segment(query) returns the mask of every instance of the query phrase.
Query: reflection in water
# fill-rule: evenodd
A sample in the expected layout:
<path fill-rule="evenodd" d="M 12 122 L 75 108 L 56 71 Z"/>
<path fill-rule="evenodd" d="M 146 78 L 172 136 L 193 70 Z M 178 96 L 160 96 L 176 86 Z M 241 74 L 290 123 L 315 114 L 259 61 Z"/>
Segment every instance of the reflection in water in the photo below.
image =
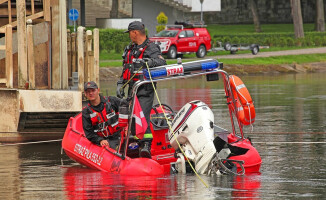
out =
<path fill-rule="evenodd" d="M 144 176 L 121 176 L 97 171 L 78 167 L 68 167 L 64 175 L 64 179 L 66 195 L 69 199 L 134 199 L 138 198 L 143 199 L 154 199 L 171 197 L 177 195 L 177 186 L 176 177 L 172 176 L 166 177 Z"/>

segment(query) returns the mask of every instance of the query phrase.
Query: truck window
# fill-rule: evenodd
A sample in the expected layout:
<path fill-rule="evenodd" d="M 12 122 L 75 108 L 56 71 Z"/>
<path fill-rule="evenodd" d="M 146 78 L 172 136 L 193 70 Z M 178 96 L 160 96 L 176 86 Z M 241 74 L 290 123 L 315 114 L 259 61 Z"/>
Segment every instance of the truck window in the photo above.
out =
<path fill-rule="evenodd" d="M 194 32 L 192 30 L 188 30 L 186 31 L 187 37 L 194 37 Z"/>
<path fill-rule="evenodd" d="M 179 37 L 186 37 L 186 32 L 185 31 L 181 31 L 179 35 Z"/>

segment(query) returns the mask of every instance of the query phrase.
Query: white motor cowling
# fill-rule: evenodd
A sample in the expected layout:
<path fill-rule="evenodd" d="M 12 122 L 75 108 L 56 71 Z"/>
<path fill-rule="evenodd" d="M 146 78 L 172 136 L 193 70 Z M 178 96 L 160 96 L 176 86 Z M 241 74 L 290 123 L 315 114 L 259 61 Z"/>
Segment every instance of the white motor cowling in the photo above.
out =
<path fill-rule="evenodd" d="M 174 119 L 171 124 L 173 132 L 169 131 L 169 137 L 170 143 L 176 151 L 179 147 L 177 140 L 185 153 L 186 157 L 195 163 L 195 167 L 197 172 L 201 174 L 206 174 L 209 164 L 216 152 L 216 150 L 213 142 L 214 138 L 214 116 L 212 111 L 206 104 L 201 101 L 196 100 L 188 103 L 182 107 L 176 115 Z"/>

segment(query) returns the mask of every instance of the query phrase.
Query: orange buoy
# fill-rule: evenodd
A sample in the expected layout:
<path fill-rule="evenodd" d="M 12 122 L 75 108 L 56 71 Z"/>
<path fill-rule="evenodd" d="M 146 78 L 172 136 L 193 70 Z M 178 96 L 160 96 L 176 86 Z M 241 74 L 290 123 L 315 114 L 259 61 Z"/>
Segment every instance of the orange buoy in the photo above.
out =
<path fill-rule="evenodd" d="M 248 125 L 252 124 L 255 120 L 255 107 L 254 107 L 252 99 L 248 90 L 240 78 L 232 74 L 229 78 L 232 91 L 233 94 L 236 101 L 235 104 L 237 110 L 238 116 L 238 120 L 244 125 Z"/>

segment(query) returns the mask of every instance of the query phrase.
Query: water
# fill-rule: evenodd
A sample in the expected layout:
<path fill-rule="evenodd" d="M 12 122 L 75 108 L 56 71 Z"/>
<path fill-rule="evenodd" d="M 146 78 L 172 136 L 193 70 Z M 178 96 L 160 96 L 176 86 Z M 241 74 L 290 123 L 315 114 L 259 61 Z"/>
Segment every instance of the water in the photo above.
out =
<path fill-rule="evenodd" d="M 158 177 L 123 177 L 88 169 L 81 166 L 70 160 L 63 152 L 61 156 L 61 142 L 4 146 L 0 146 L 0 199 L 241 199 L 325 199 L 326 191 L 326 91 L 326 74 L 301 74 L 299 75 L 256 76 L 241 77 L 248 88 L 254 100 L 257 115 L 254 127 L 247 127 L 245 136 L 250 136 L 262 159 L 261 173 L 242 176 L 202 176 L 204 182 L 208 183 L 209 189 L 194 175 L 173 175 Z M 159 83 L 159 93 L 162 102 L 172 106 L 176 110 L 180 109 L 189 100 L 199 99 L 207 103 L 214 110 L 216 123 L 221 126 L 230 129 L 228 114 L 225 105 L 222 82 L 205 83 L 204 79 L 200 78 L 195 80 L 185 80 L 167 83 Z M 102 82 L 101 86 L 103 93 L 108 87 L 110 96 L 114 94 L 115 82 Z"/>

